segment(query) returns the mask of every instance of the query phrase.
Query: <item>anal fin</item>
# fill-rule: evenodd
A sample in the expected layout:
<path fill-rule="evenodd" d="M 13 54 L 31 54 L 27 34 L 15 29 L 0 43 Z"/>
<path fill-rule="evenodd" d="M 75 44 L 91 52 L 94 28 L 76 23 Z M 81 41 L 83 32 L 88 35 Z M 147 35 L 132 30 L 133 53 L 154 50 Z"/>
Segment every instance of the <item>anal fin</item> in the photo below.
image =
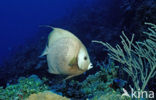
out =
<path fill-rule="evenodd" d="M 68 76 L 63 80 L 67 80 L 77 75 L 71 75 L 69 76 Z"/>

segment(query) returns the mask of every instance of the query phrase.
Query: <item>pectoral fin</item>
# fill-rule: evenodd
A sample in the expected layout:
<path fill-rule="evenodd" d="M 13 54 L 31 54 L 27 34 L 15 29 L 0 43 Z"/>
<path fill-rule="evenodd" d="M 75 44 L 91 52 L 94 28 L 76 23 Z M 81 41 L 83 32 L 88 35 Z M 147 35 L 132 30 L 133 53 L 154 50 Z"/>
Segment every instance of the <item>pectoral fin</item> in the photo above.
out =
<path fill-rule="evenodd" d="M 77 65 L 77 58 L 75 57 L 73 57 L 69 63 L 68 65 L 72 67 L 72 66 Z"/>

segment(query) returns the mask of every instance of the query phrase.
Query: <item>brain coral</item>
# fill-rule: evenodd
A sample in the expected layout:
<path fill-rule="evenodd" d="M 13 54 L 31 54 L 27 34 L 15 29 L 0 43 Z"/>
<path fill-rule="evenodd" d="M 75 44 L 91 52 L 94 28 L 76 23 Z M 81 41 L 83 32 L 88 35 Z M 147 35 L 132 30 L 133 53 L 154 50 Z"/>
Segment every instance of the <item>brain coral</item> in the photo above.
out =
<path fill-rule="evenodd" d="M 63 97 L 61 96 L 56 94 L 49 91 L 43 91 L 45 92 L 40 92 L 36 94 L 32 94 L 25 100 L 71 100 L 65 97 Z"/>

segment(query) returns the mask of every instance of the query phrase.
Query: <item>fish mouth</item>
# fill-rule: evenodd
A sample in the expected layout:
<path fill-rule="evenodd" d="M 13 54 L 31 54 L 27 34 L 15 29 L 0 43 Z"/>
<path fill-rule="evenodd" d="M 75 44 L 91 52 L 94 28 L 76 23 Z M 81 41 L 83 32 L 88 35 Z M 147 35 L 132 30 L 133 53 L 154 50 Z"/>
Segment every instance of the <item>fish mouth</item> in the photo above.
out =
<path fill-rule="evenodd" d="M 92 68 L 93 68 L 93 64 L 91 62 L 88 66 L 88 70 Z"/>

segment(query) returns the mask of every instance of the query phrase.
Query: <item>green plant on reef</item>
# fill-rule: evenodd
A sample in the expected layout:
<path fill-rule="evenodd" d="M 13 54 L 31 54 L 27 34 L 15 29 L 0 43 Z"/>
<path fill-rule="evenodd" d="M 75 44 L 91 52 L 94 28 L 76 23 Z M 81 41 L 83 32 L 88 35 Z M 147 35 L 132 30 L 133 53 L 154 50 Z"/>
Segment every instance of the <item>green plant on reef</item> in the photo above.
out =
<path fill-rule="evenodd" d="M 4 90 L 3 87 L 0 87 L 0 100 L 22 100 L 29 96 L 31 94 L 41 92 L 49 89 L 47 85 L 43 84 L 45 83 L 39 79 L 36 75 L 33 75 L 27 78 L 23 77 L 22 77 L 18 79 L 18 83 L 13 85 L 8 85 Z"/>
<path fill-rule="evenodd" d="M 115 48 L 110 45 L 109 43 L 105 43 L 101 41 L 92 41 L 98 43 L 99 43 L 107 47 L 110 52 L 109 53 L 110 58 L 111 58 L 114 60 L 119 62 L 125 66 L 124 68 L 123 68 L 125 72 L 127 72 L 130 77 L 131 77 L 135 87 L 135 89 L 139 89 L 143 91 L 145 91 L 144 90 L 148 83 L 148 81 L 156 75 L 156 25 L 151 23 L 146 23 L 144 24 L 148 25 L 152 27 L 148 28 L 148 32 L 142 32 L 149 37 L 143 41 L 141 41 L 133 42 L 134 37 L 134 33 L 132 36 L 132 38 L 130 41 L 123 31 L 123 36 L 120 36 L 121 40 L 122 40 L 121 42 L 123 46 L 118 45 L 117 44 Z"/>

